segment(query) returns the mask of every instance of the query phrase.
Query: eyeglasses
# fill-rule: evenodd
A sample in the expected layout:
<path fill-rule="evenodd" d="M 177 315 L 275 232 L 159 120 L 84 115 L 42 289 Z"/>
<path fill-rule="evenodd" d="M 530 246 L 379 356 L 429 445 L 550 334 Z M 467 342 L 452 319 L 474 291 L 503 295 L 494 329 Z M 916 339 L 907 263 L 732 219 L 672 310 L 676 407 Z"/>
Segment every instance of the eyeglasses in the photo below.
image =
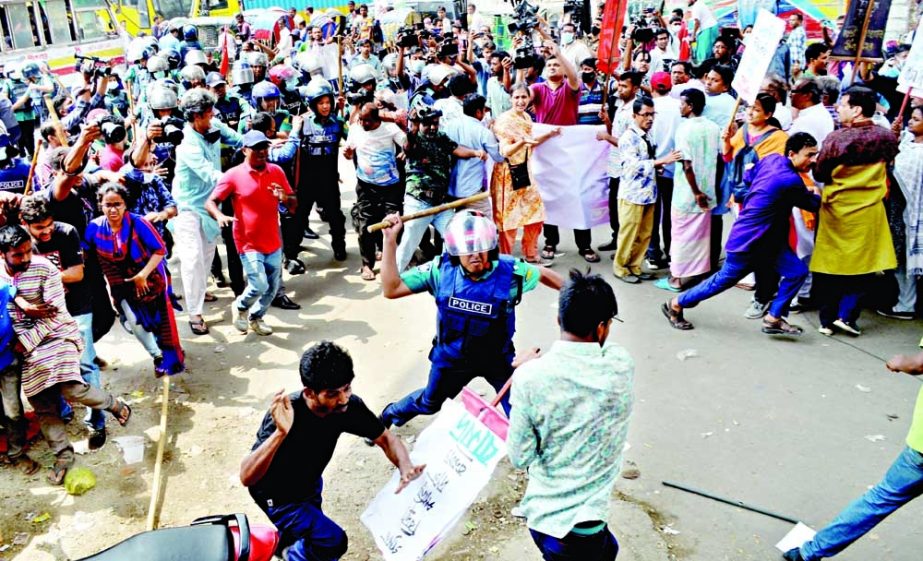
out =
<path fill-rule="evenodd" d="M 643 113 L 638 113 L 637 116 L 644 118 L 654 118 L 655 114 L 655 112 L 641 112 Z"/>

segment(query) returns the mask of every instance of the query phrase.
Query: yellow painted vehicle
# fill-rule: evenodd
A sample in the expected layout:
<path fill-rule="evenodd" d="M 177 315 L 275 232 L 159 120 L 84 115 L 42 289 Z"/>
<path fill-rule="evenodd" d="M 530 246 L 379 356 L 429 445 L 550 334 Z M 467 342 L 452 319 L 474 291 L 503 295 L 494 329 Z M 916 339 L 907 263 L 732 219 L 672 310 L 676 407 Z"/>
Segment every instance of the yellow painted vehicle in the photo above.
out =
<path fill-rule="evenodd" d="M 124 59 L 126 39 L 112 25 L 113 18 L 104 0 L 0 0 L 0 66 L 31 61 L 46 65 L 56 74 L 66 76 L 74 73 L 77 65 L 76 55 L 95 58 L 120 61 Z"/>
<path fill-rule="evenodd" d="M 137 36 L 142 33 L 151 35 L 154 24 L 154 20 L 159 14 L 165 21 L 180 17 L 220 16 L 232 16 L 242 11 L 241 0 L 111 0 L 112 10 L 120 23 L 131 36 Z"/>

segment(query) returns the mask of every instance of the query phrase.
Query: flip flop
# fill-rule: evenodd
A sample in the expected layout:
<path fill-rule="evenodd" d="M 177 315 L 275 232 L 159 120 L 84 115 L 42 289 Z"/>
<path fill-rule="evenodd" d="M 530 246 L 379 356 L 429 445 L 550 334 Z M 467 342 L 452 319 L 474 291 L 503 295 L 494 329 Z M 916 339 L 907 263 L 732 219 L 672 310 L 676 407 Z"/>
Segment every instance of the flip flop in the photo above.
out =
<path fill-rule="evenodd" d="M 196 321 L 189 321 L 189 325 L 191 330 L 193 334 L 198 335 L 204 335 L 209 333 L 209 330 L 205 321 L 204 319 Z"/>
<path fill-rule="evenodd" d="M 205 296 L 204 297 L 204 302 L 216 302 L 218 299 L 216 295 L 206 292 Z"/>
<path fill-rule="evenodd" d="M 120 399 L 116 399 L 116 402 L 110 412 L 117 421 L 120 426 L 126 426 L 130 419 L 133 411 L 129 405 Z"/>
<path fill-rule="evenodd" d="M 57 458 L 51 469 L 51 471 L 47 477 L 48 482 L 54 485 L 63 485 L 65 477 L 68 471 L 74 464 L 74 460 L 66 460 L 59 458 Z"/>
<path fill-rule="evenodd" d="M 673 328 L 680 330 L 690 330 L 694 328 L 692 324 L 683 318 L 682 312 L 675 312 L 669 303 L 662 304 L 661 311 L 668 320 Z"/>
<path fill-rule="evenodd" d="M 766 334 L 773 335 L 802 336 L 804 330 L 800 326 L 792 325 L 783 319 L 781 318 L 775 321 L 768 321 L 764 320 L 762 323 L 762 332 Z"/>
<path fill-rule="evenodd" d="M 11 464 L 19 469 L 23 475 L 30 476 L 39 471 L 42 467 L 34 460 L 24 454 L 16 459 L 11 460 Z"/>
<path fill-rule="evenodd" d="M 674 287 L 670 284 L 669 279 L 665 277 L 658 280 L 653 283 L 653 286 L 657 288 L 671 292 L 678 293 L 682 291 L 678 288 Z"/>
<path fill-rule="evenodd" d="M 374 281 L 376 276 L 374 272 L 370 269 L 364 268 L 361 271 L 361 278 L 366 281 Z"/>
<path fill-rule="evenodd" d="M 589 249 L 581 253 L 581 255 L 587 263 L 596 263 L 600 262 L 600 258 L 598 254 L 591 249 Z"/>
<path fill-rule="evenodd" d="M 555 258 L 555 253 L 556 247 L 549 245 L 543 247 L 540 255 L 543 259 L 552 260 Z"/>

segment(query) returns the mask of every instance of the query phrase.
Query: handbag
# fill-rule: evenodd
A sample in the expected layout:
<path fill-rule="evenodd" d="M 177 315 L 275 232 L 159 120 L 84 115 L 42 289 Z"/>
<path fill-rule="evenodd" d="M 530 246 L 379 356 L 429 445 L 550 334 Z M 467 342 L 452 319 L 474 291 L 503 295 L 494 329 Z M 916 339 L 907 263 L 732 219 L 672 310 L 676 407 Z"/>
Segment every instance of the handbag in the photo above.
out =
<path fill-rule="evenodd" d="M 531 186 L 531 179 L 529 175 L 528 164 L 528 157 L 525 161 L 519 164 L 514 164 L 507 161 L 510 173 L 512 186 L 513 190 L 517 190 L 529 187 Z"/>

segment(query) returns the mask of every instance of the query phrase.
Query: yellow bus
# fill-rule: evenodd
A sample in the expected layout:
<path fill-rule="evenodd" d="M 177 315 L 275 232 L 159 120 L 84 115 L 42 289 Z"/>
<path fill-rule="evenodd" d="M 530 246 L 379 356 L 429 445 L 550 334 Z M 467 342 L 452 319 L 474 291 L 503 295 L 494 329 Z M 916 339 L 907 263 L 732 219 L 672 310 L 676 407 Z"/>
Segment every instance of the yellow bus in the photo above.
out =
<path fill-rule="evenodd" d="M 46 65 L 55 73 L 62 76 L 74 73 L 76 65 L 75 55 L 105 59 L 124 60 L 125 40 L 111 24 L 112 20 L 105 0 L 0 0 L 0 66 L 31 61 Z"/>
<path fill-rule="evenodd" d="M 155 17 L 159 15 L 168 20 L 179 17 L 220 16 L 232 16 L 242 11 L 241 0 L 111 0 L 110 5 L 118 20 L 131 36 L 137 36 L 142 33 L 151 35 Z"/>

